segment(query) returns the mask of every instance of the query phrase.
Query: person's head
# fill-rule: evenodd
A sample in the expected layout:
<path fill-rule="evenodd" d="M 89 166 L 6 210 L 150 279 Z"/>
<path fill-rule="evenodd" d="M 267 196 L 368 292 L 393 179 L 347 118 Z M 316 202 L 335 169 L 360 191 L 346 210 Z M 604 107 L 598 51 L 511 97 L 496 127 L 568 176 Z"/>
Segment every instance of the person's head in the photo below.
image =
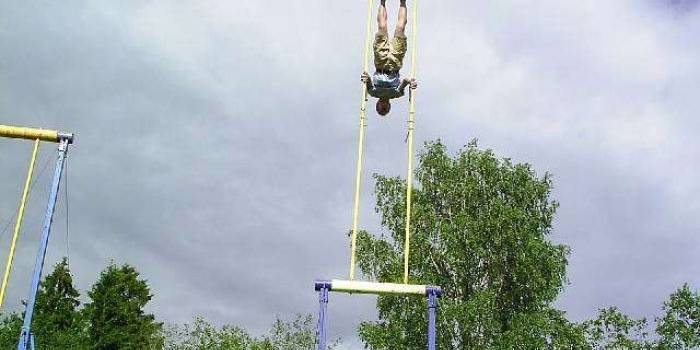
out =
<path fill-rule="evenodd" d="M 385 116 L 390 112 L 391 108 L 391 104 L 389 100 L 390 99 L 381 99 L 377 101 L 376 106 L 376 110 L 379 115 L 384 116 Z"/>

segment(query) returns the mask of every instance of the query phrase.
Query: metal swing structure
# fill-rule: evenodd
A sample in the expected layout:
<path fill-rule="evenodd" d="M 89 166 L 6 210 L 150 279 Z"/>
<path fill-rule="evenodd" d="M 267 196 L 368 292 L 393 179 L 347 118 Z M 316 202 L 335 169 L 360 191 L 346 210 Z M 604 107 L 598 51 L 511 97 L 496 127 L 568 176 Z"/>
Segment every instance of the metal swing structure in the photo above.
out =
<path fill-rule="evenodd" d="M 17 216 L 10 248 L 0 291 L 0 308 L 2 308 L 4 301 L 14 258 L 16 246 L 21 229 L 26 205 L 30 190 L 39 147 L 42 141 L 58 144 L 58 153 L 47 206 L 42 229 L 42 236 L 34 267 L 30 290 L 26 304 L 24 315 L 23 325 L 17 346 L 17 350 L 35 350 L 35 342 L 31 327 L 36 301 L 37 294 L 43 270 L 56 204 L 69 146 L 74 140 L 74 134 L 52 130 L 0 125 L 0 138 L 7 138 L 29 140 L 35 142 Z"/>
<path fill-rule="evenodd" d="M 326 350 L 328 333 L 328 316 L 327 309 L 330 292 L 354 294 L 389 295 L 427 297 L 428 301 L 428 350 L 436 350 L 436 311 L 439 297 L 442 296 L 442 288 L 435 286 L 409 284 L 409 269 L 411 217 L 411 205 L 413 174 L 413 137 L 415 126 L 416 102 L 416 94 L 413 89 L 409 95 L 409 111 L 407 143 L 408 147 L 407 158 L 407 181 L 404 256 L 404 275 L 403 284 L 356 281 L 355 277 L 357 236 L 358 229 L 365 132 L 367 124 L 367 115 L 368 95 L 367 86 L 363 82 L 360 115 L 360 124 L 352 225 L 351 240 L 351 252 L 349 280 L 316 280 L 315 289 L 319 295 L 319 311 L 317 327 L 317 350 Z M 370 51 L 372 40 L 372 21 L 374 6 L 374 0 L 369 0 L 367 16 L 366 35 L 364 53 L 364 72 L 368 71 Z M 412 29 L 412 63 L 411 74 L 412 78 L 416 78 L 417 30 L 417 19 L 418 11 L 417 0 L 413 0 Z"/>

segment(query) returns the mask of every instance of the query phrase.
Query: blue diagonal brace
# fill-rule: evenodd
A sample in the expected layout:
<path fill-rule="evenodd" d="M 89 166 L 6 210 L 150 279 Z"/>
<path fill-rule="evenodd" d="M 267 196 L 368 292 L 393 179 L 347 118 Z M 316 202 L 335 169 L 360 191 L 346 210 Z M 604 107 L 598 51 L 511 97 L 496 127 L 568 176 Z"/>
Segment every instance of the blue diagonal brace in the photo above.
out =
<path fill-rule="evenodd" d="M 69 139 L 61 139 L 58 149 L 58 155 L 52 184 L 44 222 L 42 238 L 34 267 L 34 271 L 28 299 L 25 310 L 23 326 L 17 348 L 19 350 L 30 350 L 33 346 L 33 336 L 31 332 L 31 326 L 36 302 L 36 298 L 44 265 L 54 214 L 63 170 L 69 143 Z"/>

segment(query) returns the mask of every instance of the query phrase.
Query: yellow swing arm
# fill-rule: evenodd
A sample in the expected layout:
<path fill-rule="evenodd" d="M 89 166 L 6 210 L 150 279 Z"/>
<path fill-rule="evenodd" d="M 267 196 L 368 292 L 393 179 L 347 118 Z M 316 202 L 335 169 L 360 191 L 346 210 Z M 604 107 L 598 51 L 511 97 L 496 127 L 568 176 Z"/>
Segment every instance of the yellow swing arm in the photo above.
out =
<path fill-rule="evenodd" d="M 366 84 L 362 83 L 362 96 L 360 114 L 360 125 L 356 174 L 351 241 L 350 281 L 354 281 L 355 275 L 357 236 L 359 217 L 362 173 L 364 150 L 364 141 L 366 125 L 367 95 L 367 89 Z M 404 285 L 409 283 L 410 232 L 413 178 L 413 138 L 415 126 L 416 102 L 416 91 L 411 89 L 410 94 L 407 143 L 408 147 L 407 157 L 408 163 L 407 178 L 406 207 L 405 239 L 404 246 Z M 417 21 L 418 11 L 417 0 L 414 0 L 412 22 L 412 60 L 411 77 L 416 79 L 417 69 Z M 369 0 L 369 4 L 367 14 L 366 35 L 364 57 L 364 72 L 368 71 L 372 33 L 372 17 L 374 4 L 374 0 Z"/>

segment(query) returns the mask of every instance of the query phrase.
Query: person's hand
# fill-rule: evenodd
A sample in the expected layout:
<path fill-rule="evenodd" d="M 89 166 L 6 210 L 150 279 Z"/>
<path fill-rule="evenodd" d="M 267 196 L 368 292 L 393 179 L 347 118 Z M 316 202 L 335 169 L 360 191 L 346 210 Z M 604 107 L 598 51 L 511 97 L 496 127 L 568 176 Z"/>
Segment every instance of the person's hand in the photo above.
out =
<path fill-rule="evenodd" d="M 361 81 L 366 84 L 370 82 L 370 74 L 369 76 L 368 72 L 363 72 L 361 76 Z"/>
<path fill-rule="evenodd" d="M 416 89 L 418 86 L 417 80 L 415 78 L 411 78 L 410 80 L 409 78 L 409 85 L 411 89 Z"/>

